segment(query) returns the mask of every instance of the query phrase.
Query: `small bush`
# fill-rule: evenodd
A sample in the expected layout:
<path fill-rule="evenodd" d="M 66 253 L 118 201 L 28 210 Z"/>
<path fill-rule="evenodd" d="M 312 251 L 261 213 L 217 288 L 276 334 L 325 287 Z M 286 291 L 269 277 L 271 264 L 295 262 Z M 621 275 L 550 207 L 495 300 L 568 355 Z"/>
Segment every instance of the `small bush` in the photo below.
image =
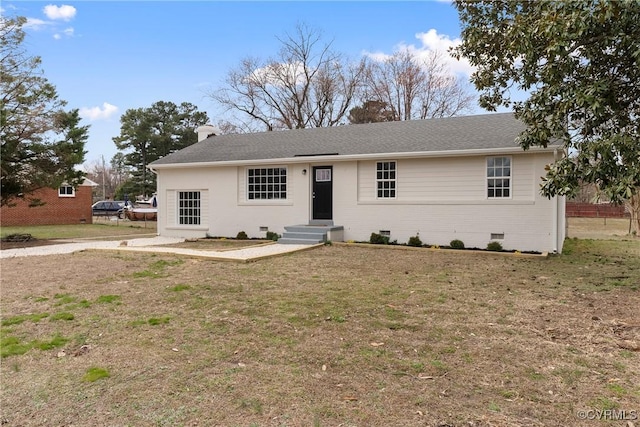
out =
<path fill-rule="evenodd" d="M 464 243 L 460 240 L 459 239 L 455 239 L 450 242 L 450 247 L 453 249 L 464 249 L 465 247 Z"/>
<path fill-rule="evenodd" d="M 388 236 L 384 236 L 380 234 L 376 233 L 371 233 L 370 239 L 370 243 L 373 244 L 389 244 L 389 238 Z"/>
<path fill-rule="evenodd" d="M 248 236 L 245 231 L 239 231 L 236 237 L 237 240 L 248 240 Z"/>
<path fill-rule="evenodd" d="M 503 247 L 501 243 L 496 241 L 491 241 L 487 246 L 487 250 L 492 251 L 502 251 L 503 249 Z"/>
<path fill-rule="evenodd" d="M 269 231 L 267 231 L 266 234 L 266 238 L 267 240 L 278 241 L 281 236 L 277 233 Z"/>
<path fill-rule="evenodd" d="M 418 236 L 413 236 L 409 238 L 408 242 L 408 246 L 419 247 L 420 247 L 424 244 Z"/>

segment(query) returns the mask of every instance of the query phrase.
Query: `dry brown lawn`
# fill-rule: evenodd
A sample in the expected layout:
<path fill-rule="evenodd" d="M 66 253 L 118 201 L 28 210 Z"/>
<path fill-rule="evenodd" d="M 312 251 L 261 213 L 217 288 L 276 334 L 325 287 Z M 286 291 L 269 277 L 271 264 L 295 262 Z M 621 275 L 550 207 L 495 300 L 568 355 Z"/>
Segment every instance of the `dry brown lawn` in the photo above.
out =
<path fill-rule="evenodd" d="M 568 237 L 572 238 L 589 239 L 629 239 L 630 227 L 630 222 L 629 218 L 587 218 L 571 217 L 566 219 L 568 230 Z"/>
<path fill-rule="evenodd" d="M 1 422 L 3 426 L 567 426 L 601 424 L 579 419 L 580 411 L 612 410 L 631 418 L 640 412 L 640 243 L 635 239 L 619 240 L 568 240 L 565 255 L 542 258 L 439 250 L 335 245 L 247 264 L 210 261 L 163 254 L 87 251 L 71 255 L 2 259 L 2 319 Z"/>

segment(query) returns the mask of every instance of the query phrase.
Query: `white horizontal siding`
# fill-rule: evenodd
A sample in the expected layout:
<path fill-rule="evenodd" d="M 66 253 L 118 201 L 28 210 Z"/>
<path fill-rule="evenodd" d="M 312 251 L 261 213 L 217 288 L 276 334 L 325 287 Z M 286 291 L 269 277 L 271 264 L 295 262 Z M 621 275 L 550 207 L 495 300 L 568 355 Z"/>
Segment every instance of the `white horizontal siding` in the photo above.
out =
<path fill-rule="evenodd" d="M 360 203 L 374 202 L 393 203 L 397 204 L 412 203 L 448 202 L 453 201 L 461 202 L 478 201 L 487 199 L 486 156 L 476 156 L 472 157 L 407 159 L 397 160 L 397 197 L 393 199 L 378 199 L 376 189 L 376 161 L 358 161 L 358 199 Z M 512 195 L 510 199 L 522 201 L 534 201 L 533 169 L 535 165 L 526 155 L 509 156 L 512 160 Z"/>
<path fill-rule="evenodd" d="M 333 166 L 333 220 L 334 224 L 344 226 L 344 240 L 367 241 L 372 232 L 390 230 L 392 239 L 405 244 L 411 236 L 419 235 L 424 243 L 447 245 L 454 239 L 460 239 L 469 247 L 485 248 L 493 233 L 504 234 L 503 246 L 508 249 L 551 251 L 559 245 L 553 235 L 555 217 L 560 231 L 564 226 L 563 219 L 554 202 L 539 195 L 540 177 L 545 175 L 544 166 L 553 161 L 552 153 L 527 153 L 512 155 L 512 198 L 489 200 L 486 193 L 486 156 L 413 159 L 384 159 L 397 162 L 397 198 L 392 200 L 377 200 L 375 184 L 375 161 L 349 161 L 321 164 Z M 168 194 L 159 217 L 158 229 L 160 234 L 186 237 L 210 235 L 232 237 L 243 230 L 251 237 L 265 237 L 259 227 L 266 227 L 271 231 L 282 233 L 285 226 L 306 223 L 311 217 L 311 184 L 313 164 L 288 164 L 288 197 L 286 201 L 246 201 L 246 168 L 237 166 L 184 169 L 164 169 L 158 171 L 158 194 Z M 175 227 L 175 204 L 167 192 L 195 188 L 208 192 L 207 204 L 203 206 L 203 223 L 208 229 L 187 231 Z"/>
<path fill-rule="evenodd" d="M 486 156 L 478 156 L 454 158 L 410 159 L 397 160 L 397 199 L 377 199 L 375 184 L 376 161 L 362 161 L 357 163 L 357 202 L 349 204 L 348 200 L 334 209 L 334 223 L 345 226 L 344 239 L 349 240 L 367 240 L 372 232 L 391 230 L 391 239 L 405 244 L 411 236 L 419 235 L 425 243 L 448 245 L 452 239 L 461 239 L 467 246 L 484 248 L 491 239 L 491 233 L 504 234 L 503 247 L 511 249 L 547 251 L 552 249 L 553 202 L 539 195 L 540 176 L 544 176 L 544 166 L 553 160 L 552 154 L 523 153 L 511 156 L 511 197 L 503 199 L 487 199 Z"/>
<path fill-rule="evenodd" d="M 284 226 L 307 222 L 309 215 L 309 189 L 307 175 L 302 175 L 302 168 L 308 169 L 308 165 L 288 165 L 287 200 L 246 201 L 246 170 L 243 166 L 173 169 L 160 170 L 158 176 L 158 191 L 166 195 L 166 206 L 162 205 L 162 213 L 159 212 L 158 231 L 161 235 L 181 237 L 205 237 L 206 235 L 228 237 L 235 237 L 239 231 L 245 231 L 249 237 L 265 237 L 265 231 L 260 231 L 260 227 L 266 227 L 271 231 L 283 234 Z M 177 191 L 188 191 L 199 190 L 205 197 L 201 200 L 202 224 L 188 227 L 177 224 Z M 277 167 L 280 165 L 269 165 L 268 167 Z"/>

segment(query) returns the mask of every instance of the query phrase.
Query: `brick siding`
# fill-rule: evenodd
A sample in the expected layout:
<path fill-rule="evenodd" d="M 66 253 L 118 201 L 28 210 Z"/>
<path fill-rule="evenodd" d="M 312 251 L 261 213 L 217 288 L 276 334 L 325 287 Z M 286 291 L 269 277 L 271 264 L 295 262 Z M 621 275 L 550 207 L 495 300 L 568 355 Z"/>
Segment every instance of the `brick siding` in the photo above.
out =
<path fill-rule="evenodd" d="M 35 192 L 25 199 L 15 199 L 11 202 L 12 206 L 2 206 L 0 210 L 0 226 L 49 225 L 92 223 L 92 186 L 78 186 L 75 191 L 75 197 L 59 197 L 57 189 L 42 189 Z M 29 198 L 39 199 L 46 204 L 41 206 L 29 207 Z"/>
<path fill-rule="evenodd" d="M 604 204 L 576 203 L 578 202 L 566 202 L 566 217 L 585 217 L 592 218 L 596 217 L 607 218 L 622 218 L 629 217 L 629 213 L 625 211 L 624 205 Z"/>

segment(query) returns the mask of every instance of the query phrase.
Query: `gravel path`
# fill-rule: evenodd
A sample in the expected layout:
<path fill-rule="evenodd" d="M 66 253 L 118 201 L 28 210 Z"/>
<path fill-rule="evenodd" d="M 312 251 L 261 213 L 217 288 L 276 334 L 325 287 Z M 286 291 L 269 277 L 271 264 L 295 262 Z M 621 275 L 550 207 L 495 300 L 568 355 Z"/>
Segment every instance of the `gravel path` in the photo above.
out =
<path fill-rule="evenodd" d="M 111 241 L 91 241 L 75 242 L 15 249 L 0 250 L 0 259 L 30 256 L 40 256 L 58 254 L 67 254 L 84 250 L 111 250 L 134 251 L 162 253 L 168 253 L 222 260 L 250 261 L 316 247 L 322 245 L 297 245 L 273 244 L 255 246 L 233 250 L 213 251 L 196 250 L 183 248 L 158 247 L 158 245 L 176 244 L 185 240 L 183 239 L 158 236 L 151 238 L 141 238 Z"/>

